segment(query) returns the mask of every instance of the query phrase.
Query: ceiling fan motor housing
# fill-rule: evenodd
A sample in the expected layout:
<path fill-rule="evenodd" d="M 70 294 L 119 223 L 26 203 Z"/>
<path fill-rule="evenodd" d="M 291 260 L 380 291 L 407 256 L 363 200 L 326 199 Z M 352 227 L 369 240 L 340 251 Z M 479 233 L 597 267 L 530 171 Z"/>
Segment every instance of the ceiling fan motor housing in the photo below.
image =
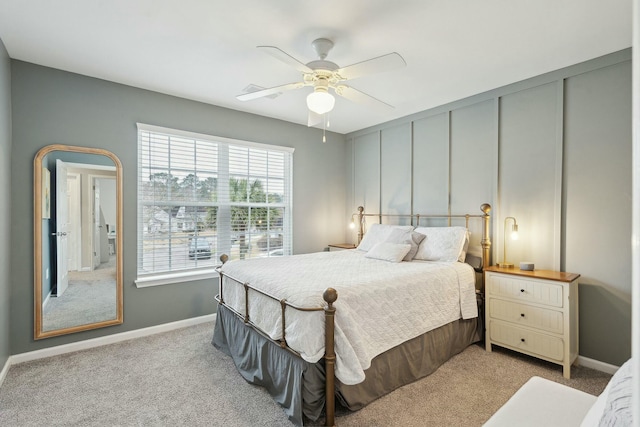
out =
<path fill-rule="evenodd" d="M 338 65 L 330 61 L 322 60 L 316 60 L 310 62 L 305 65 L 310 68 L 314 70 L 314 71 L 323 70 L 331 71 L 332 72 L 338 69 L 339 67 Z"/>

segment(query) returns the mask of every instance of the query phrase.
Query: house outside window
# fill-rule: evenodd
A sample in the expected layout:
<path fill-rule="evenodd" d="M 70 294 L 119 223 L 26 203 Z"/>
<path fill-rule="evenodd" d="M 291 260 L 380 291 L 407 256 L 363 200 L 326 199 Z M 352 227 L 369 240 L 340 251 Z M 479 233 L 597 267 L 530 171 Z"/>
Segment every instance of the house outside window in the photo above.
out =
<path fill-rule="evenodd" d="M 223 253 L 234 259 L 290 255 L 292 250 L 291 201 L 292 148 L 248 142 L 169 129 L 138 123 L 138 281 L 168 274 L 177 281 L 198 271 L 211 271 L 220 264 L 219 257 Z"/>

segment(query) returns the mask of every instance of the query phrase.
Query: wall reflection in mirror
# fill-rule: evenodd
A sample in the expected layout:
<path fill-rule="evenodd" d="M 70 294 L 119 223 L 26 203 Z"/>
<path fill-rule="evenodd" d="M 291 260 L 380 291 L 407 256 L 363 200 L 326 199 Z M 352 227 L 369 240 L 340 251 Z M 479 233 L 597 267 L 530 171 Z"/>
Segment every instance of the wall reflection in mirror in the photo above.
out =
<path fill-rule="evenodd" d="M 119 159 L 106 150 L 60 145 L 52 145 L 39 150 L 34 163 L 34 205 L 35 277 L 34 290 L 35 314 L 34 337 L 38 339 L 122 323 L 122 244 L 120 236 L 122 219 L 121 166 Z"/>

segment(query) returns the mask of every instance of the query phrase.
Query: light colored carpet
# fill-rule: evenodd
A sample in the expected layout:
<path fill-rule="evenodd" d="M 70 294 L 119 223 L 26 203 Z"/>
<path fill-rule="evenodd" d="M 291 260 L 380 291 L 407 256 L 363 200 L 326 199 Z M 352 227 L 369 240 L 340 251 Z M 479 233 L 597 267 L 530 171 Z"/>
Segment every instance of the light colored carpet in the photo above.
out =
<path fill-rule="evenodd" d="M 213 322 L 88 350 L 20 364 L 11 367 L 0 391 L 0 426 L 291 426 L 284 413 L 263 388 L 247 384 L 237 372 L 230 358 L 211 346 Z M 573 367 L 571 380 L 564 380 L 560 366 L 499 349 L 488 354 L 481 346 L 473 345 L 446 363 L 432 375 L 388 394 L 357 412 L 338 411 L 337 426 L 480 426 L 523 384 L 533 375 L 544 377 L 598 395 L 610 379 L 609 375 L 583 367 Z"/>
<path fill-rule="evenodd" d="M 109 262 L 103 263 L 92 271 L 69 271 L 69 285 L 65 292 L 59 297 L 50 297 L 43 310 L 43 331 L 48 331 L 114 319 L 116 318 L 116 276 L 115 255 L 111 255 Z"/>
<path fill-rule="evenodd" d="M 43 331 L 47 331 L 98 322 L 116 318 L 116 285 L 114 279 L 106 280 L 78 280 L 70 281 L 67 289 L 61 297 L 50 298 L 43 311 Z"/>

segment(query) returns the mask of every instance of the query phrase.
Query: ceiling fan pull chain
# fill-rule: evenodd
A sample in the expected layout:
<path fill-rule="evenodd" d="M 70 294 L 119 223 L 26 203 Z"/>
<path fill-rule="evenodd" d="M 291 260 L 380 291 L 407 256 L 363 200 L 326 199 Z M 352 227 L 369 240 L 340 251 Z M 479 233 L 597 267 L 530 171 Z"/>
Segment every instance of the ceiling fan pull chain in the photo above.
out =
<path fill-rule="evenodd" d="M 326 112 L 323 116 L 323 143 L 326 143 L 326 135 L 327 119 L 327 115 Z"/>

